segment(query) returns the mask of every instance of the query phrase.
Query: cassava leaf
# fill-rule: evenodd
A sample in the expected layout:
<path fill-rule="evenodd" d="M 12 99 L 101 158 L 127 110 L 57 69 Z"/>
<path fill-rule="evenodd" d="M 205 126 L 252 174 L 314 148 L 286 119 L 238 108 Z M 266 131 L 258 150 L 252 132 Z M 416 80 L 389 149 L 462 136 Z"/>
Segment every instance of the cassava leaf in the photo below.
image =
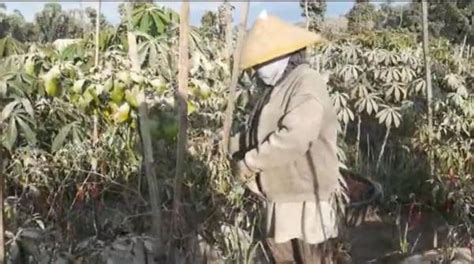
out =
<path fill-rule="evenodd" d="M 34 119 L 35 118 L 34 111 L 34 110 L 29 100 L 25 98 L 21 99 L 21 102 L 25 110 L 30 116 L 30 117 Z"/>
<path fill-rule="evenodd" d="M 4 144 L 6 148 L 10 151 L 12 150 L 15 143 L 18 135 L 15 118 L 11 118 L 9 124 Z"/>
<path fill-rule="evenodd" d="M 30 126 L 20 118 L 17 118 L 17 121 L 20 126 L 23 133 L 25 137 L 30 144 L 36 144 L 37 140 L 36 139 L 36 133 L 32 130 Z"/>
<path fill-rule="evenodd" d="M 7 104 L 2 111 L 0 117 L 0 123 L 9 118 L 12 112 L 15 107 L 19 102 L 18 99 Z"/>
<path fill-rule="evenodd" d="M 393 116 L 392 113 L 389 112 L 386 117 L 385 122 L 385 124 L 388 129 L 389 126 L 390 128 L 392 124 L 392 120 Z"/>
<path fill-rule="evenodd" d="M 62 147 L 74 123 L 70 123 L 59 130 L 58 134 L 56 136 L 53 141 L 51 149 L 52 152 L 56 152 L 58 149 Z"/>

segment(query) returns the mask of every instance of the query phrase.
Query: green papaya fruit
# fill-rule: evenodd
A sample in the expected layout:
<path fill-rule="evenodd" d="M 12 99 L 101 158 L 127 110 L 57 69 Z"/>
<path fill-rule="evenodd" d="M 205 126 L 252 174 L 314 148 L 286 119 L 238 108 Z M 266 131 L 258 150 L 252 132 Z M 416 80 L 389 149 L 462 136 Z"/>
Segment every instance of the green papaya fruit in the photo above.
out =
<path fill-rule="evenodd" d="M 24 67 L 25 72 L 30 75 L 35 76 L 36 76 L 35 65 L 36 67 L 34 60 L 32 58 L 28 58 L 25 62 Z"/>
<path fill-rule="evenodd" d="M 112 91 L 110 93 L 110 98 L 114 103 L 119 104 L 123 101 L 125 93 L 124 94 L 124 90 L 125 86 L 117 80 L 116 81 L 115 79 L 114 84 Z"/>
<path fill-rule="evenodd" d="M 53 97 L 59 95 L 61 91 L 60 82 L 60 72 L 59 67 L 55 66 L 49 70 L 43 77 L 44 84 L 45 86 L 45 90 L 48 95 Z"/>

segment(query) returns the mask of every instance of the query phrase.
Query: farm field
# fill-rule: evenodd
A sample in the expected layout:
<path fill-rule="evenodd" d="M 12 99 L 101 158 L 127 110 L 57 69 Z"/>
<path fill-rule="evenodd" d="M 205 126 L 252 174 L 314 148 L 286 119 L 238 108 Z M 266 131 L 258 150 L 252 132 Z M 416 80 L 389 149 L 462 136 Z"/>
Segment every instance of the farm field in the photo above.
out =
<path fill-rule="evenodd" d="M 261 243 L 262 206 L 232 174 L 231 167 L 222 146 L 226 139 L 225 123 L 232 121 L 232 132 L 245 122 L 261 91 L 248 71 L 242 73 L 232 64 L 239 53 L 239 37 L 248 22 L 235 16 L 236 9 L 245 12 L 245 2 L 224 2 L 218 10 L 205 12 L 200 25 L 189 25 L 189 3 L 183 2 L 181 10 L 175 11 L 155 1 L 120 4 L 120 23 L 113 25 L 107 21 L 100 7 L 66 10 L 57 3 L 46 3 L 32 23 L 0 2 L 0 167 L 4 239 L 0 241 L 0 257 L 9 263 L 267 263 L 267 255 Z M 328 41 L 309 50 L 308 63 L 325 77 L 339 122 L 338 153 L 341 170 L 367 180 L 380 188 L 377 199 L 368 201 L 369 187 L 350 181 L 351 199 L 367 202 L 350 208 L 350 216 L 357 220 L 346 225 L 338 242 L 338 254 L 340 263 L 422 263 L 437 260 L 441 263 L 470 263 L 474 247 L 474 162 L 473 151 L 474 115 L 474 1 L 454 1 L 427 4 L 427 21 L 423 22 L 422 1 L 372 4 L 367 1 L 356 1 L 348 13 L 338 18 L 326 17 L 326 0 L 296 1 L 305 22 L 298 25 L 323 35 Z M 234 95 L 231 91 L 232 74 L 239 76 Z M 235 106 L 230 116 L 227 110 L 230 104 Z"/>

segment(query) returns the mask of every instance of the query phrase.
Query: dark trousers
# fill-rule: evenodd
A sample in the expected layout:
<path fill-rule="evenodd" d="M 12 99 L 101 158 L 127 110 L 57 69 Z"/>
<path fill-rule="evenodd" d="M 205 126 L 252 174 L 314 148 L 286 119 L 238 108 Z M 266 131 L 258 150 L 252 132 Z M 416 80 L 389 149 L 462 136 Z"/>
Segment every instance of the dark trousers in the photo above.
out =
<path fill-rule="evenodd" d="M 292 263 L 299 264 L 333 264 L 333 254 L 331 246 L 331 241 L 326 242 L 319 244 L 307 244 L 300 240 L 295 239 L 284 243 L 277 244 L 271 239 L 267 239 L 266 243 L 269 250 L 272 256 L 273 263 L 278 264 L 288 264 Z"/>

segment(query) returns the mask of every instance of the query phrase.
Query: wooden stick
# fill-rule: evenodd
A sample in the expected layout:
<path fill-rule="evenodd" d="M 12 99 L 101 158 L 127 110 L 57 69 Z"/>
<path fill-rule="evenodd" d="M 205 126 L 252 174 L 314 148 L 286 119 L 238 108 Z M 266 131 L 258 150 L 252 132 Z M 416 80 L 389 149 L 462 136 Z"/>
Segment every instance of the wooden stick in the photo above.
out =
<path fill-rule="evenodd" d="M 152 234 L 156 240 L 154 246 L 154 252 L 157 257 L 162 257 L 162 239 L 161 228 L 162 224 L 161 213 L 161 197 L 154 163 L 152 141 L 149 127 L 148 112 L 148 108 L 146 103 L 144 89 L 141 89 L 137 98 L 139 109 L 140 132 L 141 136 L 144 154 L 144 160 L 145 172 L 148 184 L 149 197 L 152 209 Z M 126 6 L 127 7 L 128 25 L 128 30 L 127 34 L 129 47 L 129 57 L 131 61 L 131 67 L 133 72 L 140 72 L 140 67 L 136 38 L 133 31 L 132 14 L 132 2 L 128 2 Z"/>
<path fill-rule="evenodd" d="M 232 7 L 229 1 L 225 0 L 224 4 L 225 6 L 225 20 L 226 24 L 225 31 L 226 54 L 226 59 L 229 64 L 230 69 L 230 65 L 233 47 L 232 42 L 233 44 L 232 29 L 233 28 L 232 21 Z"/>
<path fill-rule="evenodd" d="M 241 19 L 239 27 L 239 34 L 238 39 L 237 46 L 234 52 L 234 61 L 232 75 L 227 102 L 228 102 L 227 108 L 226 110 L 223 128 L 223 142 L 222 149 L 225 154 L 227 154 L 231 127 L 233 118 L 233 114 L 235 105 L 235 97 L 238 80 L 241 71 L 240 66 L 240 62 L 243 43 L 246 31 L 246 27 L 248 18 L 249 6 L 249 1 L 242 2 L 241 15 Z"/>
<path fill-rule="evenodd" d="M 176 164 L 174 188 L 173 209 L 173 215 L 172 220 L 175 225 L 179 223 L 178 216 L 179 218 L 181 196 L 182 184 L 185 172 L 184 168 L 185 164 L 185 159 L 187 140 L 187 129 L 188 125 L 187 112 L 189 63 L 189 51 L 188 47 L 189 43 L 189 1 L 183 1 L 181 5 L 180 18 L 179 43 L 179 62 L 177 99 L 178 103 L 179 125 L 179 129 L 177 145 L 177 151 Z"/>
<path fill-rule="evenodd" d="M 429 42 L 428 19 L 428 5 L 427 0 L 422 0 L 422 13 L 423 19 L 422 17 L 423 29 L 423 47 L 425 67 L 425 77 L 427 92 L 428 121 L 428 140 L 430 148 L 428 155 L 429 155 L 430 171 L 431 176 L 435 175 L 434 174 L 434 160 L 433 153 L 431 149 L 432 140 L 433 134 L 433 120 L 432 97 L 432 85 L 431 68 L 429 50 Z"/>

